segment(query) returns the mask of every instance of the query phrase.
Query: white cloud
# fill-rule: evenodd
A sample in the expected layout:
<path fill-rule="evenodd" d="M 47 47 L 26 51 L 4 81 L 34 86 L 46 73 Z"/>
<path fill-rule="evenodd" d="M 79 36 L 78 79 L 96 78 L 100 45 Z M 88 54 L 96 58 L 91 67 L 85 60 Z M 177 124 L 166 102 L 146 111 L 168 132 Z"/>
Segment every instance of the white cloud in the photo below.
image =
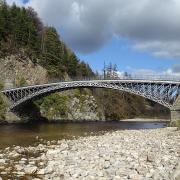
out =
<path fill-rule="evenodd" d="M 100 48 L 109 40 L 114 36 L 127 39 L 132 42 L 132 46 L 136 49 L 150 52 L 156 56 L 171 57 L 180 58 L 180 25 L 179 21 L 180 17 L 180 0 L 137 0 L 139 1 L 131 0 L 110 0 L 112 1 L 104 0 L 52 0 L 54 1 L 46 0 L 41 1 L 39 0 L 30 0 L 27 6 L 33 6 L 38 12 L 45 23 L 56 26 L 58 28 L 63 30 L 63 39 L 75 50 L 85 53 L 93 52 Z M 8 0 L 8 2 L 12 2 L 12 0 Z M 20 1 L 16 0 L 14 1 L 18 2 Z"/>
<path fill-rule="evenodd" d="M 164 73 L 168 75 L 172 75 L 179 76 L 180 78 L 180 64 L 176 65 L 175 65 L 171 68 L 167 69 Z"/>
<path fill-rule="evenodd" d="M 166 41 L 162 40 L 164 41 L 150 41 L 138 42 L 135 44 L 134 49 L 140 50 L 143 51 L 150 51 L 154 56 L 159 57 L 172 58 L 170 57 L 179 58 L 180 56 L 180 41 Z"/>
<path fill-rule="evenodd" d="M 160 76 L 164 77 L 162 76 L 166 77 L 164 76 L 171 77 L 178 77 L 179 80 L 180 78 L 180 65 L 178 64 L 173 66 L 172 67 L 167 69 L 163 71 L 158 71 L 158 72 L 154 70 L 150 69 L 131 69 L 131 74 L 134 76 L 141 77 L 145 76 L 143 77 L 148 77 L 149 75 L 149 77 L 153 76 L 157 77 L 155 76 L 159 77 L 157 76 L 161 77 Z"/>

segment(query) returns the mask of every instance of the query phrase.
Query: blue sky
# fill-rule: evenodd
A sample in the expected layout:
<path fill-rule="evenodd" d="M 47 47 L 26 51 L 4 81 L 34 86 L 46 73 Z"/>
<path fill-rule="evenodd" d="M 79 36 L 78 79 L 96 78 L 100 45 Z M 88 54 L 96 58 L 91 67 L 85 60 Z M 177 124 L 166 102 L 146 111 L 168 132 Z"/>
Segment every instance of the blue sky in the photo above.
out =
<path fill-rule="evenodd" d="M 27 3 L 29 1 L 27 0 L 23 0 L 23 3 Z"/>
<path fill-rule="evenodd" d="M 116 38 L 111 39 L 106 45 L 99 50 L 93 53 L 87 54 L 85 55 L 77 52 L 77 53 L 80 58 L 80 59 L 84 60 L 89 63 L 92 67 L 94 69 L 98 70 L 102 70 L 103 68 L 104 62 L 107 64 L 111 62 L 118 65 L 119 70 L 122 71 L 126 71 L 131 72 L 135 71 L 139 69 L 143 69 L 152 70 L 156 72 L 165 71 L 169 68 L 175 65 L 179 64 L 179 59 L 156 57 L 149 53 L 150 52 L 145 52 L 134 50 L 131 46 L 131 44 L 127 41 L 122 41 Z"/>
<path fill-rule="evenodd" d="M 140 0 L 136 1 L 130 0 L 113 0 L 109 1 L 105 0 L 52 0 L 54 1 L 46 0 L 6 0 L 10 4 L 14 1 L 19 5 L 24 6 L 32 6 L 38 13 L 43 22 L 48 25 L 52 25 L 56 27 L 61 37 L 70 48 L 74 51 L 81 60 L 88 62 L 93 69 L 99 71 L 103 69 L 104 61 L 107 65 L 110 62 L 117 65 L 120 71 L 137 72 L 139 71 L 145 73 L 145 72 L 160 73 L 180 74 L 180 25 L 179 21 L 180 17 L 180 0 L 169 0 L 165 1 L 159 0 Z"/>

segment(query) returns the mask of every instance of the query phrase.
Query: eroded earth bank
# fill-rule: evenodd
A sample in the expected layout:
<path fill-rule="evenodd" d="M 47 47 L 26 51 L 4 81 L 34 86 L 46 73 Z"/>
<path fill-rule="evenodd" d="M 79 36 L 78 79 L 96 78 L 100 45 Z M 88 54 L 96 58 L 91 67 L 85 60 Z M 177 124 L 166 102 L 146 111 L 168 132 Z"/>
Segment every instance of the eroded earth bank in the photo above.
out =
<path fill-rule="evenodd" d="M 37 146 L 33 147 L 18 147 L 6 148 L 5 150 L 1 150 L 0 155 L 0 172 L 2 179 L 52 179 L 54 180 L 65 179 L 131 179 L 136 180 L 143 179 L 151 180 L 170 179 L 179 179 L 180 177 L 180 157 L 180 131 L 176 128 L 162 128 L 164 129 L 144 130 L 124 130 L 113 132 L 109 132 L 100 136 L 81 137 L 77 139 L 54 141 L 46 141 L 37 138 Z"/>

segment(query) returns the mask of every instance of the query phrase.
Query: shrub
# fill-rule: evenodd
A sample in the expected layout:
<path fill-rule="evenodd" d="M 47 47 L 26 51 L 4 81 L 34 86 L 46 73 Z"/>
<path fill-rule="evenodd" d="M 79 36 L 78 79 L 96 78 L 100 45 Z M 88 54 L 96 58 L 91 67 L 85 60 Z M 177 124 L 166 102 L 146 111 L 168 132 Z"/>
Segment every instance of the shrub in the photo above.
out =
<path fill-rule="evenodd" d="M 39 100 L 35 101 L 35 103 L 38 107 L 39 108 L 41 109 L 42 116 L 47 117 L 45 118 L 51 119 L 54 115 L 58 115 L 59 116 L 64 117 L 66 116 L 67 108 L 66 104 L 67 100 L 67 96 L 62 95 L 57 93 L 50 95 Z"/>
<path fill-rule="evenodd" d="M 5 118 L 6 110 L 6 106 L 2 97 L 2 94 L 0 93 L 0 120 L 4 120 Z M 3 85 L 4 84 L 0 83 L 0 91 L 3 89 Z"/>
<path fill-rule="evenodd" d="M 22 87 L 27 85 L 27 83 L 24 77 L 22 77 L 18 76 L 15 81 L 15 86 L 18 87 Z"/>

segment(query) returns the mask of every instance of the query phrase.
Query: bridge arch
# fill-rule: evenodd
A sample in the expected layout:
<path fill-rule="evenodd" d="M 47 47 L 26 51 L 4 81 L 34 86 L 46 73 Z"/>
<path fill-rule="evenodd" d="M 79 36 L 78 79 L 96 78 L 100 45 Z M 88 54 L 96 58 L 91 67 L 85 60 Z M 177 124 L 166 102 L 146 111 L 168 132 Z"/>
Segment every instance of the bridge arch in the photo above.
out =
<path fill-rule="evenodd" d="M 157 83 L 153 82 L 151 83 L 147 82 L 143 82 L 143 83 L 138 81 L 132 82 L 106 81 L 79 81 L 75 82 L 65 82 L 57 83 L 35 86 L 31 86 L 23 88 L 18 88 L 10 91 L 4 92 L 7 96 L 12 96 L 11 92 L 16 92 L 16 95 L 17 99 L 11 98 L 14 102 L 10 108 L 12 110 L 14 110 L 25 103 L 36 98 L 40 98 L 41 96 L 45 96 L 55 92 L 69 90 L 69 89 L 84 88 L 103 88 L 117 90 L 126 92 L 140 96 L 153 101 L 162 105 L 168 108 L 172 108 L 172 104 L 169 102 L 173 100 L 169 98 L 171 94 L 172 95 L 175 90 L 179 89 L 179 83 L 178 85 L 174 84 L 174 86 L 170 85 L 166 83 Z M 22 94 L 26 94 L 24 96 L 20 97 Z"/>

